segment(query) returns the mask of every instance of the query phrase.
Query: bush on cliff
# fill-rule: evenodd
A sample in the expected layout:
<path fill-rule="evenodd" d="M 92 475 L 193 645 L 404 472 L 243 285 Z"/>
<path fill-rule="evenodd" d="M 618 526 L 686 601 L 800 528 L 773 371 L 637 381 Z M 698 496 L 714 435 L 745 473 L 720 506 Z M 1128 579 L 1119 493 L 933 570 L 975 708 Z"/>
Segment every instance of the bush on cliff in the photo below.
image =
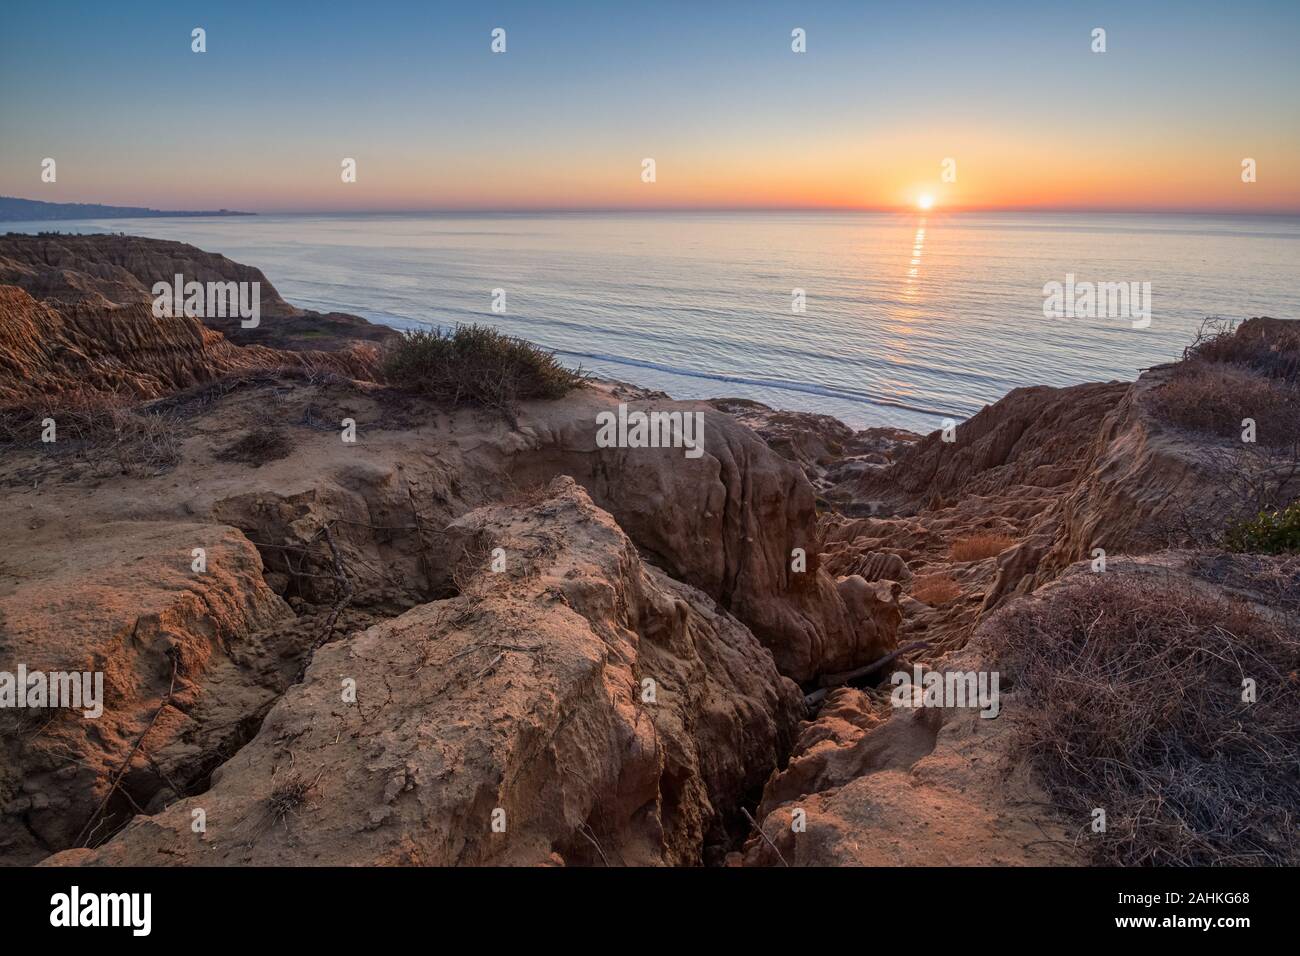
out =
<path fill-rule="evenodd" d="M 1184 352 L 1184 359 L 1247 367 L 1267 377 L 1295 384 L 1300 381 L 1300 323 L 1269 319 L 1252 319 L 1239 324 L 1218 320 L 1206 320 L 1193 342 Z"/>
<path fill-rule="evenodd" d="M 1177 427 L 1225 438 L 1240 438 L 1245 418 L 1255 421 L 1256 441 L 1267 448 L 1284 449 L 1300 444 L 1300 324 L 1264 319 L 1253 319 L 1238 325 L 1208 320 L 1199 331 L 1195 340 L 1184 352 L 1184 360 L 1176 366 L 1170 378 L 1154 395 L 1155 407 L 1161 418 Z"/>
<path fill-rule="evenodd" d="M 412 330 L 385 348 L 380 375 L 386 384 L 457 405 L 471 404 L 511 411 L 521 401 L 533 399 L 555 399 L 586 383 L 585 373 L 564 368 L 551 353 L 531 343 L 484 326 L 463 325 L 451 330 Z"/>
<path fill-rule="evenodd" d="M 1019 702 L 1013 749 L 1031 760 L 1059 811 L 1078 825 L 1080 843 L 1089 847 L 1095 863 L 1113 865 L 1294 865 L 1300 861 L 1300 776 L 1300 727 L 1295 714 L 1296 672 L 1300 665 L 1300 641 L 1291 625 L 1265 619 L 1243 602 L 1219 599 L 1160 574 L 1109 573 L 1072 578 L 1039 599 L 1012 605 L 990 624 L 990 636 L 1004 679 L 1009 679 Z M 1094 808 L 1105 810 L 1105 832 L 1092 832 Z"/>
<path fill-rule="evenodd" d="M 1252 519 L 1235 523 L 1230 526 L 1225 536 L 1225 543 L 1230 550 L 1237 552 L 1273 554 L 1293 553 L 1300 552 L 1300 499 L 1283 509 L 1264 511 Z"/>

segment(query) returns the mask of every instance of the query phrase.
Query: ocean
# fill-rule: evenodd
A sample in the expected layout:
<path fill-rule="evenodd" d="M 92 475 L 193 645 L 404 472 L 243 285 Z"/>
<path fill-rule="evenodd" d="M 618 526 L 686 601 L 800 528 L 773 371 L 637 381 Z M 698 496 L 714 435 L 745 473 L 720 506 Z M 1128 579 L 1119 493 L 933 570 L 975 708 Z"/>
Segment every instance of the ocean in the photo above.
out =
<path fill-rule="evenodd" d="M 0 230 L 110 231 L 183 241 L 260 268 L 288 301 L 306 308 L 349 312 L 400 328 L 486 323 L 555 351 L 565 363 L 686 398 L 744 396 L 776 407 L 829 413 L 858 428 L 885 424 L 929 432 L 946 417 L 962 420 L 1017 386 L 1134 378 L 1145 367 L 1176 359 L 1206 317 L 1300 316 L 1300 218 L 1132 214 L 574 213 L 550 214 L 266 215 L 251 218 L 124 219 L 0 224 Z M 1150 324 L 1124 316 L 1044 317 L 1045 286 L 1068 283 L 1149 283 Z M 493 312 L 494 290 L 504 290 L 504 313 Z"/>

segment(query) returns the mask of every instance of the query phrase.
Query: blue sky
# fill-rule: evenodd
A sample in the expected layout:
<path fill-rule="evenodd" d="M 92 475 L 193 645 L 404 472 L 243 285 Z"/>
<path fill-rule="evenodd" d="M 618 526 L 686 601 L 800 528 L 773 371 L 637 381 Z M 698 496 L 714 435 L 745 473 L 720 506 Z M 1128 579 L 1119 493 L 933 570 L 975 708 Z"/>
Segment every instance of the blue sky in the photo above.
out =
<path fill-rule="evenodd" d="M 892 206 L 930 185 L 941 157 L 956 156 L 965 174 L 944 199 L 954 206 L 1300 210 L 1300 56 L 1300 2 L 1186 3 L 601 3 L 505 4 L 33 3 L 6 1 L 0 48 L 0 193 L 53 200 L 277 210 L 675 206 Z M 1247 155 L 1259 160 L 1260 181 L 1243 193 L 1235 170 Z M 642 157 L 655 157 L 660 175 L 652 192 L 637 177 Z M 358 159 L 359 181 L 345 188 L 337 176 L 341 157 Z M 492 55 L 489 34 L 497 26 L 507 29 L 508 53 Z M 807 29 L 808 53 L 791 54 L 790 29 Z M 40 183 L 40 160 L 58 160 L 58 183 Z M 1107 53 L 1089 51 L 1090 30 L 1107 29 Z M 206 29 L 208 52 L 191 53 L 190 30 Z"/>

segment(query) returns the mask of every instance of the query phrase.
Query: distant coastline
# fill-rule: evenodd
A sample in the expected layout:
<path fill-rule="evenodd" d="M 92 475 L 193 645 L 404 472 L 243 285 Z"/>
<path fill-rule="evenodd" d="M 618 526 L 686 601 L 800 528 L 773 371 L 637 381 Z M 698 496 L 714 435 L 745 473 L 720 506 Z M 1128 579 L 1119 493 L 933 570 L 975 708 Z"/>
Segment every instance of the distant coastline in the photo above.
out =
<path fill-rule="evenodd" d="M 168 211 L 142 207 L 117 206 L 88 203 L 58 203 L 0 196 L 0 221 L 55 221 L 100 218 L 158 218 L 236 216 L 252 216 L 256 213 L 222 209 L 213 211 Z"/>

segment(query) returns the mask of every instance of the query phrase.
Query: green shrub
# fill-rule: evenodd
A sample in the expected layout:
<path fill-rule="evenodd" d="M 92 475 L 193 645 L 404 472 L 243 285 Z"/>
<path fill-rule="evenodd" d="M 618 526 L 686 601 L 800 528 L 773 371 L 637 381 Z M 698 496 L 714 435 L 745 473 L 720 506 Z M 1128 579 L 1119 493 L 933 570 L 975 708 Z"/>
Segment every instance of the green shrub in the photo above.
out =
<path fill-rule="evenodd" d="M 1254 553 L 1274 554 L 1300 552 L 1300 498 L 1284 509 L 1261 512 L 1256 518 L 1236 523 L 1229 528 L 1225 536 L 1226 545 L 1231 551 Z"/>
<path fill-rule="evenodd" d="M 585 384 L 587 377 L 581 370 L 568 370 L 549 352 L 533 344 L 486 326 L 462 325 L 452 330 L 412 330 L 385 348 L 380 375 L 386 384 L 457 405 L 472 404 L 512 411 L 520 401 L 532 399 L 555 399 Z"/>

